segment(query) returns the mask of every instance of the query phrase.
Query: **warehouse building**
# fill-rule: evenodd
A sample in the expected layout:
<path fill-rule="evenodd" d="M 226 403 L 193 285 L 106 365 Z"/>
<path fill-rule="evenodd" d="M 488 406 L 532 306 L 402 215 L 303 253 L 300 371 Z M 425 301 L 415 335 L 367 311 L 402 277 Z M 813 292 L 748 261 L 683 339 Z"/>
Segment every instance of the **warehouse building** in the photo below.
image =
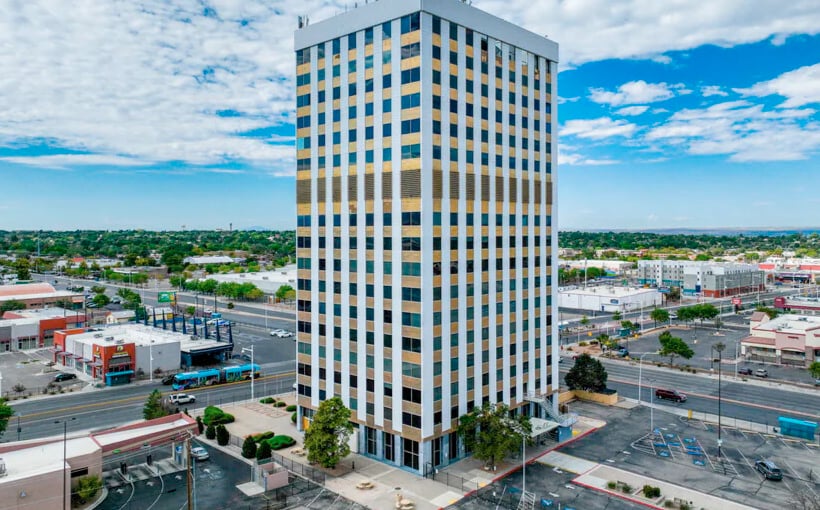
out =
<path fill-rule="evenodd" d="M 661 293 L 657 289 L 618 287 L 613 286 L 579 287 L 559 287 L 558 300 L 558 307 L 564 309 L 573 309 L 594 312 L 612 313 L 617 312 L 621 313 L 660 306 L 663 298 Z"/>

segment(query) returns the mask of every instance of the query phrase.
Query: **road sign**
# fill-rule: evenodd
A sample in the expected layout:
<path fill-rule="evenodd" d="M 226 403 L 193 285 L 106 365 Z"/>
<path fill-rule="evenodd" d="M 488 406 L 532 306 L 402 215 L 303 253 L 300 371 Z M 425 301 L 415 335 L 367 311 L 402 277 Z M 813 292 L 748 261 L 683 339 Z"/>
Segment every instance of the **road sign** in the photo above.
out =
<path fill-rule="evenodd" d="M 176 297 L 175 292 L 170 292 L 164 291 L 166 292 L 158 292 L 157 299 L 158 303 L 171 303 L 176 301 Z"/>
<path fill-rule="evenodd" d="M 742 303 L 742 302 L 741 298 L 732 298 L 732 304 L 735 305 L 741 305 Z"/>

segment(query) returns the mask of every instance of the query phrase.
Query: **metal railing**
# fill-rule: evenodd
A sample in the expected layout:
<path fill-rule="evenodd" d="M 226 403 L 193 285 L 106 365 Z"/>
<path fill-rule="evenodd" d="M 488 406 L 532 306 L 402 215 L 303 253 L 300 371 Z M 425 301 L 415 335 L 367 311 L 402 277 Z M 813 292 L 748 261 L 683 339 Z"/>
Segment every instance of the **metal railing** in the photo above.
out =
<path fill-rule="evenodd" d="M 542 408 L 550 419 L 558 423 L 563 427 L 570 427 L 578 421 L 578 414 L 576 413 L 558 414 L 553 411 L 552 403 L 548 395 L 539 394 L 535 392 L 526 392 L 525 399 L 529 401 L 539 403 Z"/>
<path fill-rule="evenodd" d="M 462 492 L 466 493 L 477 490 L 479 487 L 477 483 L 468 480 L 460 476 L 452 474 L 446 471 L 438 472 L 434 470 L 431 474 L 431 478 L 438 482 L 462 491 Z"/>

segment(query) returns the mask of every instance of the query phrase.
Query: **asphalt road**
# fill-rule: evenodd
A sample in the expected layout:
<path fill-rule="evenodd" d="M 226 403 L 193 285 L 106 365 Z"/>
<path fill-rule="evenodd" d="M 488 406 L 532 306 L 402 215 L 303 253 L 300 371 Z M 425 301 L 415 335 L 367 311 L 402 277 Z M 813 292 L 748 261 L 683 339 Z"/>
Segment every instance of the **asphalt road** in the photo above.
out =
<path fill-rule="evenodd" d="M 721 416 L 771 425 L 776 425 L 778 416 L 786 416 L 820 422 L 820 391 L 812 390 L 795 391 L 782 389 L 771 383 L 748 382 L 736 381 L 730 375 L 721 379 Z M 683 408 L 695 411 L 718 414 L 718 376 L 708 377 L 644 365 L 641 376 L 642 400 L 647 401 L 651 395 L 651 386 L 674 389 L 686 394 L 689 398 L 685 403 L 679 404 L 663 401 L 667 405 L 678 405 Z M 617 390 L 622 397 L 638 399 L 639 365 L 602 359 L 608 373 L 608 387 Z M 572 365 L 566 361 L 561 373 L 566 372 Z"/>
<path fill-rule="evenodd" d="M 172 393 L 171 387 L 155 383 L 141 383 L 127 386 L 106 388 L 31 400 L 20 400 L 12 403 L 15 413 L 4 436 L 4 440 L 17 440 L 18 416 L 20 430 L 19 439 L 23 440 L 59 434 L 63 428 L 61 420 L 69 419 L 69 431 L 99 430 L 142 419 L 142 409 L 148 394 L 156 388 L 165 394 Z M 249 380 L 237 383 L 198 388 L 185 391 L 197 397 L 196 403 L 181 406 L 181 410 L 198 408 L 210 405 L 221 405 L 249 399 L 251 390 Z M 262 367 L 263 376 L 254 381 L 254 391 L 256 400 L 266 395 L 292 391 L 292 386 L 295 381 L 295 361 L 286 361 Z"/>

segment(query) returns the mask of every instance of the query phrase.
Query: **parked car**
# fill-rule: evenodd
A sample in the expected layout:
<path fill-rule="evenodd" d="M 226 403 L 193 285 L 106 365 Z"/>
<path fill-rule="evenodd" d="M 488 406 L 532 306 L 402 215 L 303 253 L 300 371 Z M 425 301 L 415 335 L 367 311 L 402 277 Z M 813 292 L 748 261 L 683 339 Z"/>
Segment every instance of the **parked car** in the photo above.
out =
<path fill-rule="evenodd" d="M 656 389 L 655 394 L 656 399 L 662 399 L 669 400 L 680 403 L 684 402 L 688 399 L 686 395 L 675 390 L 665 389 Z"/>
<path fill-rule="evenodd" d="M 757 369 L 753 372 L 755 377 L 766 378 L 769 376 L 768 371 L 765 369 Z"/>
<path fill-rule="evenodd" d="M 820 379 L 815 379 L 814 384 L 816 386 L 820 386 Z"/>
<path fill-rule="evenodd" d="M 281 329 L 279 329 L 271 331 L 270 335 L 279 338 L 288 338 L 293 336 L 293 333 L 289 331 Z"/>
<path fill-rule="evenodd" d="M 751 375 L 753 374 L 753 370 L 751 368 L 747 367 L 740 367 L 742 368 L 738 368 L 738 374 L 743 375 Z"/>
<path fill-rule="evenodd" d="M 53 380 L 55 382 L 62 382 L 76 379 L 77 377 L 75 374 L 62 372 L 57 374 L 56 374 Z"/>
<path fill-rule="evenodd" d="M 198 461 L 203 461 L 209 459 L 209 453 L 205 448 L 200 446 L 196 446 L 191 448 L 191 455 Z"/>
<path fill-rule="evenodd" d="M 196 402 L 196 398 L 192 395 L 190 395 L 183 393 L 176 394 L 172 394 L 168 396 L 169 403 L 176 405 L 181 404 L 192 403 Z"/>
<path fill-rule="evenodd" d="M 759 460 L 755 462 L 755 469 L 763 475 L 766 479 L 773 480 L 782 480 L 783 476 L 782 472 L 776 464 L 770 460 Z"/>

